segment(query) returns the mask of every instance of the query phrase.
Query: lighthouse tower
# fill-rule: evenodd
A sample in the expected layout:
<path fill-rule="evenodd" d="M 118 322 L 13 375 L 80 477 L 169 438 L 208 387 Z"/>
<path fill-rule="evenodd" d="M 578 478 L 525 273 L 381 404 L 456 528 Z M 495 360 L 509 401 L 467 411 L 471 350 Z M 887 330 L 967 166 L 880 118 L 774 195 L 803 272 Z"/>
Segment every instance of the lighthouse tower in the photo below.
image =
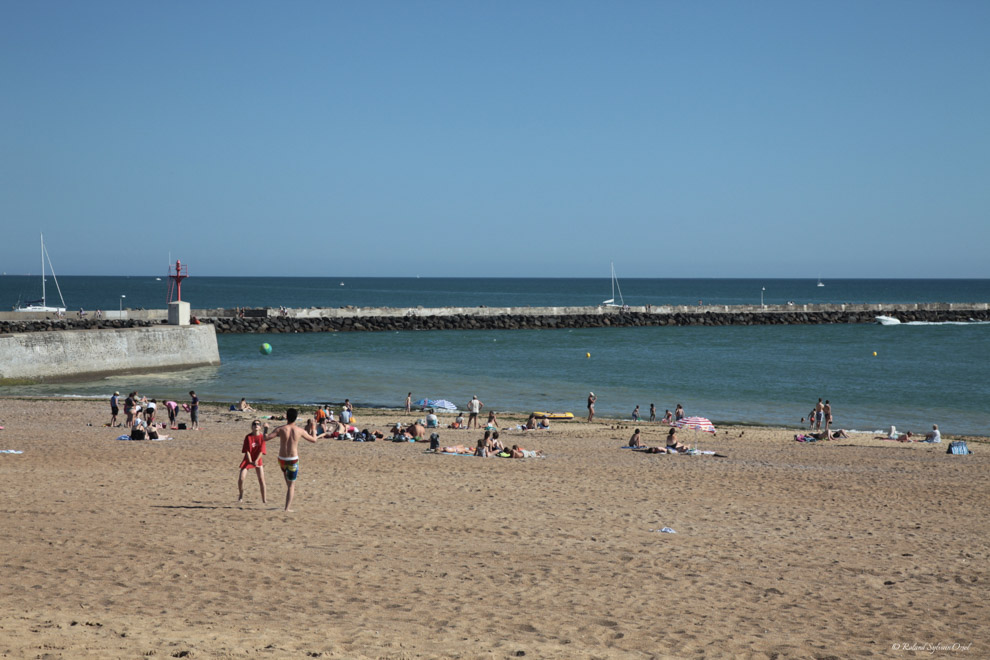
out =
<path fill-rule="evenodd" d="M 174 268 L 174 273 L 170 267 L 168 275 L 170 280 L 168 298 L 168 323 L 171 325 L 185 326 L 190 324 L 190 304 L 181 300 L 181 281 L 188 276 L 188 272 L 187 267 L 182 265 L 177 258 Z"/>

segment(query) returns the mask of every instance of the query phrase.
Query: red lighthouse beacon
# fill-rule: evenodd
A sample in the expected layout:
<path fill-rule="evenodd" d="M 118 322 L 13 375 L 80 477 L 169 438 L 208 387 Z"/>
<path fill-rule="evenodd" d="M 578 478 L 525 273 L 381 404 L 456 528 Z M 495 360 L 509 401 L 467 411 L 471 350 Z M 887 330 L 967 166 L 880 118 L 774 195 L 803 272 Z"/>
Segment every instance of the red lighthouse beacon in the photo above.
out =
<path fill-rule="evenodd" d="M 189 325 L 190 321 L 190 306 L 188 302 L 183 302 L 181 298 L 181 284 L 182 280 L 188 277 L 188 273 L 187 266 L 183 266 L 177 258 L 174 267 L 174 273 L 170 265 L 168 276 L 170 281 L 167 300 L 168 306 L 168 323 L 171 325 Z"/>

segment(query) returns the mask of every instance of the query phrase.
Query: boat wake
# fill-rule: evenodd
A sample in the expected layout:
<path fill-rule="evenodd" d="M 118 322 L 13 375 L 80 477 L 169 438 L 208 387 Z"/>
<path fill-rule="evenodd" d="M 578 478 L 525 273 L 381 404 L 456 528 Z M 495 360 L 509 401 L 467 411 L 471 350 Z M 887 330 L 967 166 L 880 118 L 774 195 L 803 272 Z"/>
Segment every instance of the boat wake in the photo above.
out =
<path fill-rule="evenodd" d="M 887 326 L 894 325 L 923 326 L 956 325 L 967 325 L 990 324 L 990 321 L 982 321 L 971 319 L 968 321 L 954 321 L 938 322 L 916 321 L 902 322 L 898 319 L 894 317 L 880 315 L 875 317 L 878 324 Z"/>

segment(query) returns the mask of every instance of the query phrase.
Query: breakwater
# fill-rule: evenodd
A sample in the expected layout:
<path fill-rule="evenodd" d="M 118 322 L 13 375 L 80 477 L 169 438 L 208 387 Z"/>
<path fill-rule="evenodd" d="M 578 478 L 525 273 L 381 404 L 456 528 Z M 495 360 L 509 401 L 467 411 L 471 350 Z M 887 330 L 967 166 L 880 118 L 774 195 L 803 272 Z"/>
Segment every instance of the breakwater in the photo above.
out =
<path fill-rule="evenodd" d="M 990 310 L 886 310 L 882 312 L 858 310 L 812 311 L 715 311 L 666 313 L 650 311 L 620 311 L 604 313 L 588 312 L 543 313 L 509 312 L 481 314 L 475 313 L 417 313 L 397 315 L 295 316 L 289 315 L 255 318 L 209 318 L 216 325 L 218 333 L 274 333 L 425 330 L 473 330 L 556 329 L 650 326 L 796 325 L 801 324 L 874 323 L 878 314 L 893 316 L 904 322 L 917 321 L 943 322 L 948 321 L 990 320 Z"/>
<path fill-rule="evenodd" d="M 665 306 L 623 308 L 601 307 L 429 308 L 311 308 L 282 310 L 274 308 L 220 309 L 192 309 L 192 316 L 205 324 L 212 324 L 218 333 L 264 333 L 459 330 L 482 329 L 534 329 L 659 326 L 793 325 L 874 323 L 879 315 L 891 316 L 903 322 L 990 321 L 990 303 L 913 303 L 909 304 L 849 304 L 738 306 Z M 117 318 L 79 317 L 73 314 L 61 319 L 45 318 L 22 320 L 13 313 L 0 314 L 0 332 L 31 332 L 76 329 L 136 327 L 152 327 L 164 322 L 166 310 L 125 311 Z"/>
<path fill-rule="evenodd" d="M 24 332 L 0 334 L 0 385 L 33 382 L 53 382 L 100 377 L 104 375 L 175 370 L 221 364 L 214 326 L 209 325 L 175 326 L 157 324 L 153 326 L 83 330 L 63 330 L 56 332 Z"/>

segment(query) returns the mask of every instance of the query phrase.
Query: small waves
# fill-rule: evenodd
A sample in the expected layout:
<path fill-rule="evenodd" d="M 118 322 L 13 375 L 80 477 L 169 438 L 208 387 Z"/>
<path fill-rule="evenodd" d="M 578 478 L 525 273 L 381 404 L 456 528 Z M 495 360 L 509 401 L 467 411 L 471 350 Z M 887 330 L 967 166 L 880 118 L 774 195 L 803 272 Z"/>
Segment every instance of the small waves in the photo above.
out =
<path fill-rule="evenodd" d="M 879 315 L 875 317 L 878 324 L 887 326 L 896 325 L 921 326 L 933 326 L 960 325 L 964 326 L 990 324 L 990 321 L 983 321 L 972 319 L 968 321 L 951 321 L 939 322 L 915 321 L 903 322 L 894 317 Z"/>

